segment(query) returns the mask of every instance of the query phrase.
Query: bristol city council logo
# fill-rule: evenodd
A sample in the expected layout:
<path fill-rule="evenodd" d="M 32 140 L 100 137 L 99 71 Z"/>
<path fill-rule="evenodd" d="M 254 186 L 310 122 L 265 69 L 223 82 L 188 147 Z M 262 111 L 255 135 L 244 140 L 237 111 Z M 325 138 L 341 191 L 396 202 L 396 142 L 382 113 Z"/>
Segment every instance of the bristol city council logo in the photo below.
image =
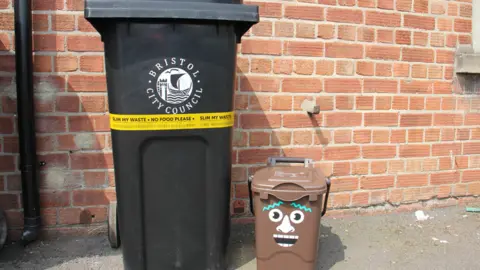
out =
<path fill-rule="evenodd" d="M 200 75 L 200 71 L 196 68 L 194 64 L 183 58 L 172 57 L 164 59 L 156 64 L 149 72 L 150 78 L 148 82 L 149 87 L 146 92 L 148 98 L 157 109 L 167 114 L 176 114 L 189 112 L 202 99 L 203 89 L 197 85 L 201 84 Z"/>

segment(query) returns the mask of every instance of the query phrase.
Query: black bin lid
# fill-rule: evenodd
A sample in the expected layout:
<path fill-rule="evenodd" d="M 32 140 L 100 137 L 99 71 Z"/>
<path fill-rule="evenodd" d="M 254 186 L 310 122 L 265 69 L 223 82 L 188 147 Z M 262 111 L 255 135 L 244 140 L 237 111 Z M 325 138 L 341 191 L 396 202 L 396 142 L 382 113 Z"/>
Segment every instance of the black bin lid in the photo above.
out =
<path fill-rule="evenodd" d="M 258 6 L 239 4 L 239 0 L 217 0 L 214 2 L 198 1 L 159 1 L 155 1 L 101 0 L 85 0 L 85 18 L 90 21 L 98 21 L 98 19 L 156 19 L 220 21 L 235 23 L 237 30 L 237 35 L 242 36 L 251 26 L 259 21 L 259 17 Z"/>

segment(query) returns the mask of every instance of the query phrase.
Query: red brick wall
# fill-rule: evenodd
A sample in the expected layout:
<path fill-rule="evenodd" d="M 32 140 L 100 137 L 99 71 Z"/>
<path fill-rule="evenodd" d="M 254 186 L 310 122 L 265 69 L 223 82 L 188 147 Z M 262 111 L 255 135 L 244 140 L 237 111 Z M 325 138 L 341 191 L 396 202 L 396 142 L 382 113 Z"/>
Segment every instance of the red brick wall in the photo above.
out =
<path fill-rule="evenodd" d="M 417 0 L 321 0 L 275 1 L 250 2 L 260 6 L 262 21 L 247 34 L 240 47 L 237 67 L 238 83 L 235 96 L 237 120 L 234 136 L 232 213 L 239 217 L 248 216 L 246 179 L 257 169 L 263 166 L 268 156 L 277 155 L 310 157 L 333 180 L 333 193 L 329 207 L 341 209 L 378 205 L 394 205 L 437 199 L 452 203 L 480 194 L 480 113 L 480 102 L 476 97 L 465 95 L 454 86 L 454 53 L 458 45 L 471 43 L 471 1 Z M 83 17 L 83 0 L 34 0 L 34 17 L 35 79 L 39 159 L 47 164 L 42 170 L 41 191 L 42 214 L 46 226 L 55 227 L 106 221 L 107 202 L 115 198 L 102 46 L 99 36 Z M 0 0 L 0 206 L 7 210 L 12 228 L 21 227 L 21 184 L 19 179 L 15 111 L 13 13 L 11 0 Z M 316 100 L 322 112 L 311 119 L 299 108 L 304 99 Z"/>

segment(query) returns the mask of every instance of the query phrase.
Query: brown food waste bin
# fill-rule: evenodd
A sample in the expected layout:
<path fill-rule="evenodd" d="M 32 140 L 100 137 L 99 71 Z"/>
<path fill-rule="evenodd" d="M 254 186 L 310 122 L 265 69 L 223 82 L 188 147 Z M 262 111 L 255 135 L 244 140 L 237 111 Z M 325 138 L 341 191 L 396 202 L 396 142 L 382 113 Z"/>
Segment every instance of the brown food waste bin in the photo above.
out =
<path fill-rule="evenodd" d="M 312 160 L 300 158 L 269 158 L 268 167 L 260 170 L 253 177 L 253 181 L 249 181 L 250 195 L 250 205 L 252 213 L 256 216 L 255 231 L 257 263 L 257 270 L 313 270 L 316 266 L 321 217 L 326 213 L 330 183 L 320 170 L 311 166 Z M 305 166 L 276 166 L 278 163 L 301 163 Z"/>

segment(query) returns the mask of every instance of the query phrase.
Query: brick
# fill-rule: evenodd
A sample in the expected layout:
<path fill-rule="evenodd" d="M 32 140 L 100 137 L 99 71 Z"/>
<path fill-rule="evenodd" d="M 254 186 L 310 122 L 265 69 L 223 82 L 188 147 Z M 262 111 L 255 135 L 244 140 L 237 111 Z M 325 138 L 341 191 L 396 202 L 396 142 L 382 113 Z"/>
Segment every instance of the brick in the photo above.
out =
<path fill-rule="evenodd" d="M 331 190 L 331 192 L 340 192 L 357 190 L 359 182 L 358 178 L 354 177 L 344 177 L 340 178 L 336 178 L 332 179 Z"/>
<path fill-rule="evenodd" d="M 316 74 L 319 75 L 333 75 L 334 71 L 334 61 L 326 60 L 318 60 L 316 63 Z"/>
<path fill-rule="evenodd" d="M 341 127 L 356 126 L 360 126 L 362 121 L 362 114 L 360 113 L 346 113 L 337 112 L 335 113 L 329 113 L 325 115 L 326 123 L 324 124 L 328 127 Z"/>
<path fill-rule="evenodd" d="M 71 31 L 75 30 L 75 18 L 73 15 L 63 14 L 52 14 L 51 16 L 52 30 L 55 31 Z"/>
<path fill-rule="evenodd" d="M 309 117 L 308 115 L 302 114 L 284 114 L 283 119 L 283 127 L 290 128 L 301 128 L 314 127 L 318 127 L 322 125 L 322 115 L 316 115 L 313 117 Z"/>
<path fill-rule="evenodd" d="M 341 110 L 349 110 L 353 109 L 354 105 L 354 97 L 352 96 L 339 95 L 335 97 L 336 101 L 336 109 Z"/>
<path fill-rule="evenodd" d="M 403 93 L 411 93 L 428 94 L 432 93 L 434 87 L 434 83 L 430 81 L 423 81 L 409 80 L 407 81 L 405 80 L 400 82 L 400 92 Z"/>
<path fill-rule="evenodd" d="M 77 75 L 70 75 L 68 81 L 68 91 L 75 92 L 105 92 L 107 88 L 106 82 L 106 78 L 103 76 L 99 76 L 91 75 L 93 76 Z"/>
<path fill-rule="evenodd" d="M 410 48 L 402 48 L 402 61 L 415 62 L 433 62 L 434 58 L 434 51 L 431 49 Z"/>
<path fill-rule="evenodd" d="M 463 32 L 470 33 L 472 30 L 472 20 L 468 19 L 455 19 L 454 22 L 454 31 L 457 32 Z"/>
<path fill-rule="evenodd" d="M 398 124 L 398 113 L 380 113 L 376 112 L 378 113 L 365 113 L 364 116 L 364 125 L 367 126 L 397 126 Z"/>
<path fill-rule="evenodd" d="M 428 145 L 400 145 L 399 154 L 400 152 L 400 157 L 404 158 L 413 157 L 426 157 L 430 156 L 430 146 Z"/>
<path fill-rule="evenodd" d="M 390 135 L 388 130 L 373 130 L 373 134 L 372 139 L 373 137 L 373 143 L 388 143 Z"/>
<path fill-rule="evenodd" d="M 392 103 L 392 108 L 396 110 L 407 110 L 409 104 L 408 97 L 404 96 L 394 96 Z"/>
<path fill-rule="evenodd" d="M 338 207 L 345 207 L 350 205 L 350 201 L 351 199 L 350 194 L 346 193 L 347 194 L 337 193 L 332 196 L 331 205 L 331 206 L 335 208 Z"/>
<path fill-rule="evenodd" d="M 282 52 L 282 45 L 281 41 L 275 40 L 262 40 L 244 39 L 242 42 L 242 53 L 245 54 L 255 54 L 276 55 L 280 55 Z"/>
<path fill-rule="evenodd" d="M 12 55 L 0 55 L 0 71 L 10 72 L 14 72 L 15 70 L 15 57 Z"/>
<path fill-rule="evenodd" d="M 323 42 L 308 42 L 294 41 L 290 41 L 285 43 L 284 53 L 285 55 L 306 56 L 323 56 L 324 44 Z"/>
<path fill-rule="evenodd" d="M 325 154 L 325 160 L 347 160 L 356 159 L 360 157 L 360 147 L 356 146 L 348 146 L 344 147 L 329 147 L 325 148 L 324 156 Z"/>
<path fill-rule="evenodd" d="M 260 16 L 263 17 L 269 17 L 278 18 L 282 17 L 282 5 L 281 3 L 263 2 L 255 2 L 249 1 L 244 4 L 255 5 L 259 7 Z"/>
<path fill-rule="evenodd" d="M 360 93 L 361 91 L 361 85 L 360 80 L 356 79 L 345 79 L 331 78 L 327 78 L 329 79 L 325 79 L 325 91 L 331 93 Z"/>
<path fill-rule="evenodd" d="M 308 5 L 310 6 L 296 5 L 287 5 L 289 6 L 285 6 L 285 18 L 309 20 L 320 21 L 324 20 L 323 13 L 324 15 L 324 8 L 322 7 L 314 6 Z"/>
<path fill-rule="evenodd" d="M 394 66 L 394 76 L 397 77 L 409 77 L 410 71 L 410 65 L 407 63 L 395 63 Z"/>
<path fill-rule="evenodd" d="M 470 4 L 460 4 L 460 11 L 459 13 L 461 17 L 472 17 L 472 5 Z"/>
<path fill-rule="evenodd" d="M 65 116 L 38 116 L 36 122 L 36 131 L 40 133 L 50 133 L 65 132 L 66 130 L 66 121 Z"/>
<path fill-rule="evenodd" d="M 317 36 L 318 38 L 327 39 L 332 39 L 335 35 L 335 25 L 331 24 L 319 24 L 317 27 Z"/>
<path fill-rule="evenodd" d="M 457 140 L 469 140 L 470 136 L 470 130 L 468 129 L 460 129 L 456 130 L 456 136 Z"/>
<path fill-rule="evenodd" d="M 453 19 L 451 18 L 438 18 L 438 21 L 437 26 L 438 30 L 443 31 L 452 31 L 453 29 Z"/>
<path fill-rule="evenodd" d="M 322 92 L 322 82 L 320 79 L 302 78 L 285 78 L 283 81 L 282 87 L 282 91 L 285 92 L 316 93 Z"/>
<path fill-rule="evenodd" d="M 367 206 L 369 203 L 369 192 L 355 192 L 357 193 L 352 193 L 352 206 Z"/>
<path fill-rule="evenodd" d="M 401 18 L 400 14 L 393 13 L 389 13 L 374 11 L 367 11 L 366 14 L 366 24 L 368 25 L 372 25 L 388 27 L 399 27 L 401 24 Z"/>
<path fill-rule="evenodd" d="M 103 42 L 102 42 L 100 37 L 98 36 L 93 36 L 81 35 L 79 36 L 68 36 L 67 39 L 67 47 L 69 51 L 80 52 L 102 52 L 104 48 Z"/>
<path fill-rule="evenodd" d="M 349 9 L 339 8 L 328 8 L 326 12 L 326 19 L 327 21 L 338 22 L 350 23 L 361 24 L 363 21 L 363 12 L 360 10 Z"/>
<path fill-rule="evenodd" d="M 424 135 L 423 129 L 409 129 L 408 132 L 408 142 L 411 143 L 419 142 L 423 142 L 423 133 Z"/>
<path fill-rule="evenodd" d="M 478 142 L 465 142 L 463 145 L 463 154 L 465 155 L 476 154 L 480 154 L 480 143 Z"/>
<path fill-rule="evenodd" d="M 312 144 L 313 140 L 313 135 L 311 131 L 293 131 L 293 144 L 298 145 L 308 145 Z M 252 133 L 249 135 L 252 136 Z"/>
<path fill-rule="evenodd" d="M 56 101 L 56 111 L 59 112 L 79 112 L 79 97 L 77 96 L 58 96 L 57 94 Z"/>
<path fill-rule="evenodd" d="M 372 79 L 371 79 L 365 79 L 364 82 L 364 92 L 367 93 L 397 93 L 398 91 L 398 82 L 395 80 Z"/>
<path fill-rule="evenodd" d="M 81 111 L 84 112 L 105 112 L 106 106 L 106 100 L 105 96 L 81 96 L 80 99 Z"/>
<path fill-rule="evenodd" d="M 397 182 L 397 187 L 415 187 L 424 186 L 428 185 L 429 178 L 429 174 L 408 174 L 406 175 L 398 175 Z"/>
<path fill-rule="evenodd" d="M 370 176 L 368 177 L 364 177 L 361 179 L 360 188 L 363 189 L 380 189 L 389 188 L 394 186 L 394 180 L 395 180 L 394 176 Z"/>
<path fill-rule="evenodd" d="M 429 30 L 434 30 L 435 28 L 435 18 L 433 17 L 419 16 L 415 15 L 405 14 L 404 17 L 404 26 L 408 28 L 420 29 Z"/>
<path fill-rule="evenodd" d="M 278 37 L 292 37 L 294 36 L 295 28 L 293 23 L 288 22 L 284 22 L 280 21 L 281 22 L 275 22 L 275 36 Z"/>
<path fill-rule="evenodd" d="M 436 53 L 436 61 L 437 63 L 452 64 L 454 63 L 455 56 L 455 52 L 454 51 L 444 50 L 437 50 Z"/>
<path fill-rule="evenodd" d="M 295 157 L 308 158 L 312 159 L 316 161 L 322 159 L 322 147 L 309 147 L 301 148 L 295 147 L 297 148 L 283 148 L 283 152 L 286 157 Z"/>
<path fill-rule="evenodd" d="M 275 59 L 274 61 L 274 65 L 273 69 L 275 74 L 291 74 L 293 69 L 293 62 L 292 60 L 282 59 Z"/>
<path fill-rule="evenodd" d="M 333 142 L 333 132 L 328 130 L 316 130 L 314 133 L 314 144 L 317 145 L 321 145 L 325 146 L 329 144 L 331 142 Z M 322 167 L 329 167 L 329 171 L 331 172 L 331 167 L 333 166 L 326 164 L 328 165 L 322 164 L 326 166 L 319 166 Z"/>
<path fill-rule="evenodd" d="M 384 9 L 393 10 L 394 8 L 394 1 L 392 0 L 379 0 L 377 4 L 377 8 Z"/>
<path fill-rule="evenodd" d="M 468 195 L 480 195 L 480 183 L 471 183 L 467 185 Z"/>
<path fill-rule="evenodd" d="M 248 186 L 245 184 L 236 184 L 235 187 L 235 198 L 248 198 L 249 196 Z"/>
<path fill-rule="evenodd" d="M 86 72 L 103 72 L 104 70 L 104 63 L 103 56 L 92 55 L 90 56 L 81 56 L 80 59 L 80 70 Z"/>
<path fill-rule="evenodd" d="M 453 141 L 455 138 L 455 130 L 452 128 L 445 128 L 441 130 L 441 140 L 444 141 Z"/>
<path fill-rule="evenodd" d="M 472 42 L 472 37 L 469 35 L 460 35 L 459 34 L 458 39 L 459 44 L 465 44 L 470 45 Z"/>
<path fill-rule="evenodd" d="M 388 96 L 377 96 L 376 98 L 375 105 L 375 109 L 378 110 L 390 110 L 391 108 L 392 102 L 392 98 Z"/>
<path fill-rule="evenodd" d="M 272 110 L 292 110 L 292 97 L 290 96 L 273 96 L 272 99 Z"/>
<path fill-rule="evenodd" d="M 366 47 L 366 57 L 368 58 L 386 60 L 400 60 L 400 49 L 399 47 L 387 46 L 375 45 L 371 45 Z"/>
<path fill-rule="evenodd" d="M 339 144 L 350 143 L 351 143 L 352 137 L 352 131 L 350 130 L 336 130 L 334 133 L 334 139 L 335 143 Z"/>
<path fill-rule="evenodd" d="M 359 61 L 358 63 L 357 61 L 356 72 L 358 75 L 369 76 L 373 76 L 374 74 L 374 70 L 375 66 L 373 62 L 367 62 Z"/>
<path fill-rule="evenodd" d="M 335 43 L 326 43 L 325 47 L 326 53 L 326 57 L 335 58 L 342 58 L 359 59 L 363 58 L 363 45 L 359 44 L 355 44 L 341 43 L 337 42 Z"/>
<path fill-rule="evenodd" d="M 452 48 L 456 48 L 457 46 L 457 40 L 458 38 L 456 34 L 447 34 L 446 41 L 446 46 Z"/>
<path fill-rule="evenodd" d="M 432 173 L 431 176 L 431 185 L 437 185 L 446 184 L 450 184 L 459 182 L 459 174 L 456 172 L 443 172 L 439 173 Z"/>
<path fill-rule="evenodd" d="M 73 205 L 77 206 L 104 205 L 108 205 L 110 200 L 109 201 L 108 195 L 107 195 L 105 190 L 76 190 L 72 192 Z"/>
<path fill-rule="evenodd" d="M 377 42 L 382 43 L 393 43 L 394 30 L 384 29 L 377 29 Z"/>
<path fill-rule="evenodd" d="M 338 3 L 341 6 L 355 6 L 356 1 L 354 0 L 339 0 Z M 322 1 L 324 0 L 320 0 L 318 1 Z"/>
<path fill-rule="evenodd" d="M 427 74 L 427 66 L 425 65 L 419 64 L 415 64 L 413 65 L 412 66 L 412 77 L 415 78 L 426 78 Z"/>
<path fill-rule="evenodd" d="M 376 63 L 376 76 L 391 77 L 392 75 L 392 73 L 393 65 L 389 63 Z"/>
<path fill-rule="evenodd" d="M 374 42 L 375 40 L 375 30 L 374 28 L 364 27 L 358 27 L 357 32 L 357 37 L 358 41 L 370 42 Z"/>
<path fill-rule="evenodd" d="M 0 194 L 0 203 L 2 206 L 2 210 L 7 210 L 16 209 L 20 208 L 18 199 L 19 199 L 17 194 Z M 10 211 L 9 211 L 5 214 L 10 213 Z M 12 225 L 10 224 L 9 224 L 10 226 Z"/>
<path fill-rule="evenodd" d="M 258 110 L 265 111 L 269 111 L 270 109 L 271 99 L 270 101 L 270 96 L 266 96 L 262 95 L 263 96 L 250 96 L 249 103 L 250 103 L 247 109 L 253 111 Z"/>
<path fill-rule="evenodd" d="M 338 39 L 354 41 L 356 37 L 356 28 L 355 26 L 345 25 L 339 25 L 338 28 Z"/>
<path fill-rule="evenodd" d="M 471 125 L 480 125 L 480 114 L 474 113 L 469 113 L 465 115 L 465 121 L 464 125 L 468 126 Z"/>
<path fill-rule="evenodd" d="M 240 123 L 241 127 L 246 129 L 265 128 L 276 128 L 280 127 L 281 123 L 281 115 L 277 114 L 243 114 L 241 115 L 240 116 Z"/>
<path fill-rule="evenodd" d="M 78 61 L 77 57 L 68 55 L 63 55 L 65 56 L 58 56 L 54 57 L 54 65 L 55 71 L 60 72 L 72 72 L 77 70 L 78 68 Z"/>
<path fill-rule="evenodd" d="M 397 0 L 396 2 L 396 6 L 397 10 L 402 11 L 412 11 L 412 4 L 413 0 Z"/>
<path fill-rule="evenodd" d="M 11 172 L 15 171 L 15 156 L 11 156 L 3 155 L 1 156 L 0 157 L 0 172 Z"/>
<path fill-rule="evenodd" d="M 375 1 L 373 0 L 358 0 L 358 6 L 361 7 L 368 7 L 372 8 L 375 7 Z"/>
<path fill-rule="evenodd" d="M 423 110 L 425 107 L 425 97 L 419 97 L 413 96 L 411 97 L 410 98 L 410 110 Z"/>
<path fill-rule="evenodd" d="M 68 120 L 69 120 L 69 131 L 74 132 L 95 131 L 99 132 L 100 130 L 105 132 L 110 131 L 109 119 L 108 115 L 77 115 L 75 116 L 70 116 Z"/>
<path fill-rule="evenodd" d="M 62 0 L 34 0 L 33 3 L 33 10 L 53 10 L 51 11 L 58 10 L 63 10 L 64 8 L 64 1 Z"/>
<path fill-rule="evenodd" d="M 336 63 L 336 73 L 339 75 L 354 75 L 354 70 L 355 72 L 354 66 L 355 66 L 353 61 L 346 61 L 338 60 Z"/>
<path fill-rule="evenodd" d="M 47 14 L 33 14 L 32 17 L 32 23 L 33 31 L 37 32 L 44 31 L 48 31 L 49 29 L 49 15 Z M 1 25 L 0 27 L 1 29 Z"/>
<path fill-rule="evenodd" d="M 412 40 L 411 35 L 412 37 L 411 31 L 401 30 L 397 30 L 395 33 L 395 43 L 398 44 L 408 45 L 412 44 Z"/>
<path fill-rule="evenodd" d="M 71 165 L 72 169 L 90 169 L 109 168 L 113 168 L 113 161 L 111 153 L 75 153 L 70 156 L 71 158 Z"/>
<path fill-rule="evenodd" d="M 65 37 L 60 35 L 45 34 L 39 35 L 41 34 L 34 34 L 33 39 L 33 47 L 34 51 L 65 51 Z"/>
<path fill-rule="evenodd" d="M 417 13 L 428 13 L 429 9 L 429 1 L 427 0 L 414 0 L 414 11 Z"/>
<path fill-rule="evenodd" d="M 443 113 L 445 114 L 435 114 L 434 117 L 434 125 L 437 126 L 459 126 L 463 124 L 463 115 L 461 114 L 449 114 Z"/>
<path fill-rule="evenodd" d="M 241 91 L 245 91 L 266 92 L 278 92 L 280 89 L 280 80 L 277 78 L 272 77 L 254 76 L 245 76 L 240 78 L 240 87 Z"/>
<path fill-rule="evenodd" d="M 333 110 L 333 97 L 329 96 L 318 96 L 316 100 L 318 105 L 320 106 L 321 111 L 324 111 Z M 302 101 L 303 103 L 303 100 Z"/>
<path fill-rule="evenodd" d="M 431 36 L 430 41 L 430 45 L 434 47 L 444 47 L 445 45 L 445 34 L 441 33 L 432 33 Z"/>
<path fill-rule="evenodd" d="M 316 27 L 315 24 L 311 23 L 298 23 L 296 27 L 296 37 L 299 38 L 315 38 L 315 31 Z"/>
<path fill-rule="evenodd" d="M 55 207 L 65 207 L 70 205 L 70 196 L 69 192 L 65 191 L 54 191 L 52 192 L 41 192 L 40 195 L 40 204 L 42 208 Z"/>
<path fill-rule="evenodd" d="M 369 163 L 366 161 L 360 161 L 356 162 L 352 162 L 351 169 L 352 176 L 353 175 L 364 175 L 368 174 L 369 170 Z"/>
<path fill-rule="evenodd" d="M 461 143 L 442 143 L 440 144 L 433 144 L 432 147 L 432 156 L 443 156 L 460 155 L 462 150 L 462 146 Z"/>
<path fill-rule="evenodd" d="M 396 156 L 396 148 L 395 146 L 383 145 L 374 145 L 370 146 L 363 146 L 362 148 L 362 152 L 363 158 L 369 159 L 388 158 L 392 158 Z"/>
<path fill-rule="evenodd" d="M 280 150 L 278 149 L 246 149 L 244 150 L 239 150 L 239 163 L 242 164 L 265 164 L 268 158 L 274 156 L 279 156 L 280 154 Z"/>
<path fill-rule="evenodd" d="M 370 169 L 372 174 L 383 174 L 387 172 L 387 162 L 385 161 L 372 161 L 371 164 L 371 169 Z"/>
<path fill-rule="evenodd" d="M 480 179 L 480 170 L 466 170 L 462 172 L 462 182 L 478 182 Z"/>
<path fill-rule="evenodd" d="M 82 15 L 78 15 L 80 16 L 77 16 L 77 22 L 78 30 L 82 32 L 97 32 L 95 28 L 91 25 L 89 21 L 87 21 Z"/>
<path fill-rule="evenodd" d="M 247 180 L 247 169 L 243 167 L 233 167 L 232 170 L 232 175 L 231 177 L 232 181 L 237 182 L 242 182 Z"/>
<path fill-rule="evenodd" d="M 452 158 L 448 157 L 440 157 L 439 160 L 439 170 L 450 170 L 452 169 L 454 162 L 453 164 Z"/>
<path fill-rule="evenodd" d="M 445 14 L 446 11 L 445 6 L 445 2 L 441 1 L 436 1 L 431 3 L 431 12 L 432 14 L 441 15 Z"/>
<path fill-rule="evenodd" d="M 400 126 L 403 127 L 424 126 L 431 126 L 432 124 L 432 115 L 430 114 L 402 114 L 400 118 Z"/>
<path fill-rule="evenodd" d="M 272 22 L 268 21 L 262 21 L 257 24 L 253 26 L 251 32 L 252 30 L 253 35 L 258 36 L 272 36 L 273 32 L 273 26 Z"/>
<path fill-rule="evenodd" d="M 358 144 L 361 144 L 370 143 L 371 141 L 372 134 L 370 130 L 354 130 L 354 142 Z"/>

